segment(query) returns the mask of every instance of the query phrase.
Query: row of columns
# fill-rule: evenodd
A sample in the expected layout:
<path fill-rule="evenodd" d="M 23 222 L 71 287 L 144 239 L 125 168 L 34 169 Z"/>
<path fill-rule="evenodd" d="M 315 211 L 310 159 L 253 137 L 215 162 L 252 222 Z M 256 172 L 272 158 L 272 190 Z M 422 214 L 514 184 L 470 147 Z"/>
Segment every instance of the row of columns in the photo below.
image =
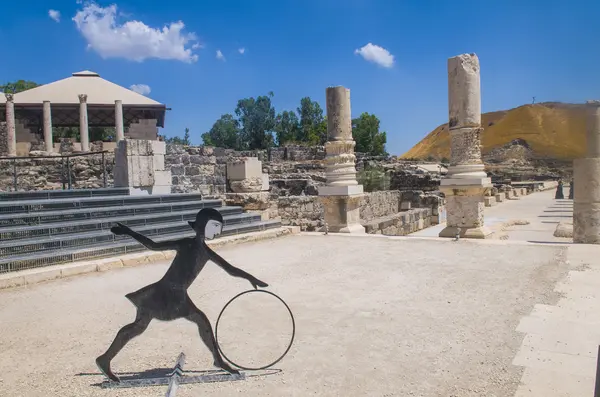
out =
<path fill-rule="evenodd" d="M 14 105 L 14 98 L 13 94 L 5 94 L 6 98 L 6 107 L 7 147 L 9 156 L 16 156 L 17 152 L 16 143 L 16 123 Z M 79 111 L 80 117 L 79 121 L 81 150 L 84 152 L 89 152 L 89 136 L 88 121 L 87 98 L 87 94 L 79 94 L 79 100 L 80 106 Z M 54 151 L 53 145 L 52 126 L 51 105 L 51 101 L 43 101 L 43 132 L 45 147 L 45 151 L 50 153 Z M 124 128 L 122 100 L 115 100 L 115 116 L 116 138 L 117 142 L 124 140 Z"/>

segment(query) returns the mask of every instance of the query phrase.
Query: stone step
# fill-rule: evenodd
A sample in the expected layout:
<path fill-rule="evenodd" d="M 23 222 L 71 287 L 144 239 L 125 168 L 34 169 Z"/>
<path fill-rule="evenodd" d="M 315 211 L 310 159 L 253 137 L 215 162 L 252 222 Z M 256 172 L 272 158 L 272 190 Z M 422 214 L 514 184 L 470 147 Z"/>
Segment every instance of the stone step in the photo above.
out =
<path fill-rule="evenodd" d="M 59 190 L 27 191 L 5 192 L 0 192 L 0 202 L 5 201 L 43 200 L 46 199 L 69 198 L 99 197 L 120 196 L 125 196 L 129 195 L 129 188 L 101 188 L 99 189 L 81 189 Z"/>
<path fill-rule="evenodd" d="M 158 195 L 122 196 L 106 197 L 89 197 L 65 199 L 25 200 L 27 201 L 8 201 L 0 203 L 0 216 L 7 216 L 13 214 L 36 214 L 41 212 L 90 208 L 109 207 L 133 205 L 163 204 L 187 201 L 202 201 L 202 195 L 198 193 L 182 193 L 180 194 Z"/>
<path fill-rule="evenodd" d="M 45 251 L 11 257 L 9 261 L 4 258 L 0 259 L 0 273 L 11 271 L 17 271 L 54 265 L 122 255 L 129 253 L 142 251 L 147 249 L 136 241 L 131 238 L 127 238 L 116 241 L 101 243 L 86 247 L 73 247 L 66 249 Z M 266 221 L 254 222 L 246 224 L 237 224 L 224 227 L 221 236 L 223 237 L 267 230 L 281 227 L 280 221 Z M 165 233 L 152 239 L 156 241 L 161 241 L 170 240 L 194 236 L 194 232 L 188 227 L 189 231 L 176 233 Z"/>
<path fill-rule="evenodd" d="M 34 226 L 16 226 L 0 228 L 0 241 L 5 242 L 9 240 L 14 242 L 27 239 L 62 236 L 66 238 L 69 234 L 82 233 L 94 231 L 108 230 L 117 222 L 132 227 L 164 223 L 175 223 L 194 220 L 198 212 L 197 208 L 179 212 L 167 212 L 156 214 L 147 214 L 128 216 L 101 218 L 93 218 L 84 220 L 70 221 L 63 221 L 47 224 L 42 224 Z M 234 216 L 242 214 L 242 207 L 225 206 L 215 208 L 224 216 L 224 225 L 228 225 L 238 223 L 244 219 L 244 217 Z"/>
<path fill-rule="evenodd" d="M 7 227 L 40 225 L 80 220 L 123 217 L 129 217 L 139 215 L 147 216 L 151 214 L 179 212 L 189 210 L 199 210 L 203 208 L 216 208 L 221 207 L 222 203 L 220 200 L 195 200 L 189 201 L 180 199 L 179 200 L 164 203 L 152 204 L 145 204 L 133 203 L 130 205 L 122 205 L 88 208 L 82 208 L 67 210 L 60 210 L 28 214 L 15 213 L 0 215 L 0 231 Z"/>
<path fill-rule="evenodd" d="M 130 236 L 118 236 L 113 234 L 108 227 L 106 229 L 80 233 L 19 240 L 0 241 L 0 273 L 2 270 L 2 265 L 10 262 L 12 257 L 40 251 L 56 250 L 60 251 L 66 249 L 91 246 L 99 244 L 118 242 L 125 239 L 130 239 Z M 177 222 L 168 222 L 143 225 L 132 229 L 148 237 L 185 233 L 191 230 L 187 221 L 181 221 Z M 239 214 L 230 216 L 228 220 L 232 226 L 237 225 L 254 223 L 260 221 L 261 217 L 260 214 L 249 213 L 245 214 Z"/>

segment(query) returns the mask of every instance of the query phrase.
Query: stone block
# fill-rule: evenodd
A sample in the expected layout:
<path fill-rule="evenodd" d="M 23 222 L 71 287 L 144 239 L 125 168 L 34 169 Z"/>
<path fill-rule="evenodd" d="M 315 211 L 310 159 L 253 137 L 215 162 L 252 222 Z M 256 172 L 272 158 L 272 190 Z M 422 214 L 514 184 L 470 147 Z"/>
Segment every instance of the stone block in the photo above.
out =
<path fill-rule="evenodd" d="M 268 191 L 270 186 L 269 183 L 269 176 L 267 173 L 263 173 L 262 176 L 262 184 L 261 191 Z"/>
<path fill-rule="evenodd" d="M 128 157 L 127 161 L 128 163 L 129 186 L 134 187 L 154 186 L 154 174 L 153 157 L 149 156 L 137 156 L 133 155 Z"/>
<path fill-rule="evenodd" d="M 491 234 L 491 230 L 484 226 L 484 207 L 485 209 L 484 195 L 486 188 L 474 186 L 470 187 L 466 187 L 452 189 L 446 188 L 440 189 L 446 194 L 447 227 L 440 232 L 439 237 L 455 237 L 458 233 L 461 237 L 470 238 L 486 238 Z"/>
<path fill-rule="evenodd" d="M 360 203 L 363 195 L 355 196 L 324 196 L 320 197 L 325 212 L 324 217 L 329 232 L 338 233 L 365 234 L 365 229 L 360 222 Z"/>
<path fill-rule="evenodd" d="M 154 185 L 151 189 L 150 194 L 155 195 L 167 195 L 172 193 L 172 185 Z"/>
<path fill-rule="evenodd" d="M 252 192 L 250 193 L 227 193 L 225 197 L 226 205 L 231 206 L 241 206 L 244 210 L 248 211 L 253 210 L 264 210 L 268 209 L 270 205 L 268 192 Z"/>
<path fill-rule="evenodd" d="M 154 171 L 154 181 L 153 185 L 164 186 L 170 186 L 172 182 L 172 178 L 171 173 L 170 171 Z"/>
<path fill-rule="evenodd" d="M 494 197 L 489 196 L 485 196 L 484 198 L 484 202 L 486 207 L 491 207 L 495 205 L 496 205 L 496 198 Z"/>
<path fill-rule="evenodd" d="M 166 153 L 166 142 L 162 141 L 154 140 L 151 141 L 151 149 L 153 154 L 156 155 L 165 155 Z"/>
<path fill-rule="evenodd" d="M 345 196 L 362 195 L 364 191 L 362 185 L 352 185 L 348 186 L 318 186 L 318 196 Z"/>
<path fill-rule="evenodd" d="M 579 202 L 579 197 L 575 196 L 578 199 L 574 201 L 573 208 L 573 243 L 592 244 L 600 244 L 600 203 Z M 579 184 L 575 184 L 575 188 L 576 190 Z"/>
<path fill-rule="evenodd" d="M 406 211 L 411 209 L 412 203 L 409 201 L 402 201 L 400 204 L 400 210 L 402 211 Z"/>
<path fill-rule="evenodd" d="M 573 237 L 573 222 L 572 220 L 570 221 L 561 221 L 557 226 L 554 233 L 554 237 L 562 237 L 566 238 Z"/>
<path fill-rule="evenodd" d="M 164 171 L 165 169 L 165 156 L 163 155 L 154 155 L 153 157 L 152 155 L 152 160 L 153 170 L 156 171 Z"/>
<path fill-rule="evenodd" d="M 229 184 L 231 189 L 235 193 L 243 193 L 260 192 L 263 187 L 263 178 L 261 173 L 261 176 L 257 177 L 248 178 L 243 180 L 230 180 Z"/>
<path fill-rule="evenodd" d="M 239 181 L 251 178 L 262 178 L 262 163 L 255 157 L 246 157 L 244 158 L 240 158 L 233 161 L 227 163 L 227 177 L 229 181 Z"/>
<path fill-rule="evenodd" d="M 496 202 L 503 202 L 505 198 L 505 195 L 503 193 L 499 193 L 495 195 Z"/>

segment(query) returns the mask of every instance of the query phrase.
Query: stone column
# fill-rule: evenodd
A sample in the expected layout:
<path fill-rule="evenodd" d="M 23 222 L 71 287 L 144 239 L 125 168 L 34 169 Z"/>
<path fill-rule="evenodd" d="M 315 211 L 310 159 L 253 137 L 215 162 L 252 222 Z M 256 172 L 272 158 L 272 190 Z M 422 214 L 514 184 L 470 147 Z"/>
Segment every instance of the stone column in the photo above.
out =
<path fill-rule="evenodd" d="M 487 177 L 481 157 L 480 135 L 482 131 L 481 124 L 480 72 L 478 57 L 474 54 L 462 54 L 448 60 L 449 129 L 451 138 L 451 163 L 446 176 L 441 182 L 440 190 L 445 193 L 447 202 L 447 227 L 440 232 L 439 237 L 454 237 L 459 233 L 461 237 L 472 238 L 485 238 L 491 234 L 490 230 L 484 226 L 484 195 L 492 187 L 491 180 Z"/>
<path fill-rule="evenodd" d="M 574 170 L 574 193 L 573 222 L 573 243 L 600 244 L 600 101 L 588 101 L 586 127 L 587 152 L 584 158 L 574 160 L 573 166 Z"/>
<path fill-rule="evenodd" d="M 356 177 L 355 157 L 354 152 L 355 143 L 352 136 L 350 97 L 350 91 L 343 87 L 339 86 L 326 88 L 326 98 L 328 141 L 325 145 L 326 155 L 326 186 L 319 186 L 319 193 L 320 199 L 324 206 L 326 224 L 329 232 L 352 233 L 366 233 L 360 222 L 360 203 L 363 196 L 363 186 L 358 184 Z"/>
<path fill-rule="evenodd" d="M 80 132 L 81 152 L 89 152 L 89 136 L 88 123 L 87 100 L 87 94 L 79 94 L 80 108 Z"/>
<path fill-rule="evenodd" d="M 115 100 L 115 117 L 116 137 L 116 141 L 117 143 L 122 140 L 124 139 L 124 128 L 123 111 L 122 100 Z"/>
<path fill-rule="evenodd" d="M 50 101 L 43 101 L 43 128 L 45 148 L 45 152 L 51 153 L 54 151 L 53 146 L 52 125 L 51 112 L 51 105 Z"/>
<path fill-rule="evenodd" d="M 14 106 L 14 99 L 13 94 L 5 93 L 6 99 L 6 127 L 7 151 L 8 156 L 17 156 L 16 143 L 16 124 Z"/>

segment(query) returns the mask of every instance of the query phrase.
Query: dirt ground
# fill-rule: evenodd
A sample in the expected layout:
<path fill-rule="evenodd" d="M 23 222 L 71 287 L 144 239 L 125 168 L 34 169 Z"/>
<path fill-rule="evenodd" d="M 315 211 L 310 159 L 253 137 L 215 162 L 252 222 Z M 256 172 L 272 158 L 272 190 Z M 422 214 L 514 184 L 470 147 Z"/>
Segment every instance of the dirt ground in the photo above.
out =
<path fill-rule="evenodd" d="M 510 364 L 524 336 L 515 331 L 519 318 L 529 313 L 535 303 L 554 303 L 553 284 L 565 274 L 564 248 L 553 246 L 504 245 L 500 242 L 442 241 L 372 237 L 320 236 L 301 235 L 217 249 L 224 258 L 270 284 L 269 289 L 283 298 L 290 306 L 296 319 L 296 339 L 288 355 L 274 367 L 282 371 L 271 374 L 247 372 L 246 381 L 179 386 L 178 396 L 440 396 L 513 396 L 523 370 Z M 103 389 L 98 386 L 103 379 L 93 362 L 109 345 L 119 328 L 134 319 L 135 308 L 123 295 L 159 279 L 169 264 L 165 263 L 93 274 L 0 292 L 0 396 L 164 396 L 167 387 L 136 389 Z M 222 343 L 229 356 L 249 364 L 266 363 L 284 349 L 290 334 L 290 318 L 275 300 L 251 294 L 230 307 L 223 316 Z M 145 333 L 131 342 L 113 362 L 113 370 L 121 376 L 163 368 L 172 368 L 179 351 L 187 354 L 186 370 L 213 370 L 212 361 L 193 324 L 179 319 L 174 322 L 153 321 Z M 213 326 L 222 307 L 233 296 L 251 287 L 247 280 L 233 279 L 211 262 L 189 290 L 191 298 L 210 318 Z"/>

